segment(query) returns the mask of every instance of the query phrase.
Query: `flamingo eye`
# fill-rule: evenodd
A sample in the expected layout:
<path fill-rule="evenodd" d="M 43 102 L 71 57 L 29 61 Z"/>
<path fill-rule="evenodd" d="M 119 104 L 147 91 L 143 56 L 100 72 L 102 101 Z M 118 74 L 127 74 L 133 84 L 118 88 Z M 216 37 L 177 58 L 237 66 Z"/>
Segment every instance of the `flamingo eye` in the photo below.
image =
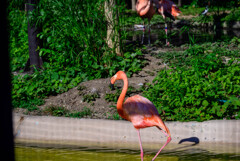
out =
<path fill-rule="evenodd" d="M 117 78 L 117 74 L 116 74 L 111 78 L 111 82 L 114 78 L 114 82 Z"/>

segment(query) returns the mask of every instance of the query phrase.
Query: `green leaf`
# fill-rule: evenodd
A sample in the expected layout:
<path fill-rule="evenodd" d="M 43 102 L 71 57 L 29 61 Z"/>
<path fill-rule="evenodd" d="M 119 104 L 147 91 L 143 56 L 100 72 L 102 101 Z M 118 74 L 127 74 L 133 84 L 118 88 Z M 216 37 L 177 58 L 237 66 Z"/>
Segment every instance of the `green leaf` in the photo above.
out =
<path fill-rule="evenodd" d="M 203 106 L 206 107 L 209 105 L 208 101 L 206 100 L 205 99 L 202 103 Z"/>
<path fill-rule="evenodd" d="M 53 80 L 58 80 L 59 76 L 58 73 L 54 72 L 54 74 L 53 72 L 51 76 Z"/>

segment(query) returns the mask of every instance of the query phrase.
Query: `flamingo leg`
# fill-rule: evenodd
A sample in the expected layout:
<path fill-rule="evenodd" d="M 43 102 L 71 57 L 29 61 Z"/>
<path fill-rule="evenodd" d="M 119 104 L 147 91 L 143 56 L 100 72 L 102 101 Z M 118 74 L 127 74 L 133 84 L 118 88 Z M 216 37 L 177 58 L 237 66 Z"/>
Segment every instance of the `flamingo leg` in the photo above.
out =
<path fill-rule="evenodd" d="M 144 38 L 145 28 L 145 24 L 143 19 L 143 32 L 141 44 L 145 43 L 144 42 Z"/>
<path fill-rule="evenodd" d="M 140 130 L 138 128 L 137 130 L 139 141 L 141 153 L 140 157 L 141 155 L 141 161 L 143 161 L 143 151 L 141 139 L 140 134 Z"/>
<path fill-rule="evenodd" d="M 166 40 L 166 45 L 168 46 L 169 45 L 168 38 L 168 29 L 166 20 L 166 16 L 165 18 L 165 26 Z"/>
<path fill-rule="evenodd" d="M 148 27 L 149 25 L 148 38 L 148 44 L 150 44 L 150 32 L 151 28 L 150 30 L 151 26 L 150 23 L 150 19 L 148 19 L 148 25 L 149 23 Z"/>
<path fill-rule="evenodd" d="M 171 141 L 171 137 L 165 132 L 158 127 L 156 128 L 159 128 L 161 132 L 162 132 L 168 137 L 167 141 L 160 149 L 157 153 L 152 160 L 153 161 L 154 161 L 159 154 L 166 145 Z"/>

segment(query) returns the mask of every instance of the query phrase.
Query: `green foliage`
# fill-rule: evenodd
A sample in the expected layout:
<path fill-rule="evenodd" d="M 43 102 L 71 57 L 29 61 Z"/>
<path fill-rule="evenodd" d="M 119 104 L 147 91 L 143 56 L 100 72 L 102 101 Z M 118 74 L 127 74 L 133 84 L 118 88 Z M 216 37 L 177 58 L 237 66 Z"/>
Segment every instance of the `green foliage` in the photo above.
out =
<path fill-rule="evenodd" d="M 79 85 L 77 88 L 79 91 L 79 95 L 83 95 L 84 94 L 83 90 L 87 88 L 84 86 Z"/>
<path fill-rule="evenodd" d="M 124 19 L 125 17 L 124 25 L 127 26 L 131 27 L 135 25 L 136 24 L 143 24 L 143 20 L 145 24 L 149 24 L 148 23 L 147 19 L 144 19 L 144 20 L 138 15 L 136 11 L 128 10 L 126 10 L 123 14 L 125 15 Z M 160 23 L 164 23 L 165 22 L 163 18 L 160 14 L 155 14 L 151 20 L 151 25 L 155 25 Z"/>
<path fill-rule="evenodd" d="M 68 68 L 67 67 L 65 71 L 58 71 L 58 69 L 53 69 L 49 67 L 45 70 L 39 71 L 35 71 L 35 73 L 33 74 L 17 75 L 13 76 L 12 81 L 13 84 L 12 89 L 12 96 L 13 106 L 16 107 L 28 108 L 33 105 L 38 105 L 35 100 L 40 100 L 44 98 L 48 95 L 56 95 L 56 94 L 65 92 L 69 89 L 75 87 L 79 83 L 85 78 L 86 78 L 86 74 L 77 73 L 78 69 L 74 70 L 74 68 Z M 40 101 L 41 104 L 44 101 Z"/>
<path fill-rule="evenodd" d="M 207 14 L 203 16 L 199 14 L 203 11 L 204 11 L 206 6 L 207 6 L 210 1 L 206 0 L 195 0 L 189 5 L 185 5 L 181 8 L 179 9 L 182 11 L 182 15 L 188 15 L 193 16 L 190 21 L 192 21 L 192 24 L 197 23 L 205 24 L 206 23 L 211 22 L 213 23 L 215 27 L 223 27 L 223 22 L 227 22 L 228 26 L 232 26 L 236 21 L 240 21 L 240 10 L 239 6 L 240 2 L 238 1 L 233 0 L 227 1 L 221 1 L 220 3 L 217 1 L 211 1 L 210 6 L 208 6 L 209 9 Z"/>
<path fill-rule="evenodd" d="M 12 81 L 13 85 L 12 92 L 13 106 L 36 110 L 36 106 L 42 104 L 44 98 L 50 95 L 56 95 L 76 86 L 83 81 L 112 76 L 119 70 L 124 70 L 129 76 L 135 72 L 140 71 L 143 63 L 139 58 L 142 54 L 140 50 L 136 51 L 128 48 L 124 49 L 131 52 L 124 53 L 124 57 L 117 56 L 114 49 L 109 48 L 106 42 L 107 29 L 105 16 L 104 11 L 104 0 L 85 1 L 43 0 L 38 3 L 36 7 L 36 11 L 29 14 L 30 23 L 34 23 L 42 29 L 38 36 L 43 42 L 42 48 L 39 48 L 39 52 L 44 61 L 42 69 L 35 70 L 33 74 L 22 73 L 22 69 L 24 68 L 28 58 L 27 14 L 19 8 L 24 1 L 16 1 L 12 2 L 8 9 L 9 14 L 8 18 L 10 23 L 10 45 L 11 67 L 12 71 L 17 71 L 17 74 L 12 76 Z M 120 21 L 124 21 L 120 14 Z M 118 8 L 121 12 L 121 3 Z"/>
<path fill-rule="evenodd" d="M 13 10 L 11 11 L 10 11 L 8 16 L 9 22 L 9 45 L 9 49 L 11 61 L 11 66 L 10 66 L 12 71 L 16 71 L 24 68 L 25 65 L 29 56 L 28 55 L 28 43 L 27 24 L 27 20 L 26 13 L 23 11 L 17 10 Z"/>
<path fill-rule="evenodd" d="M 82 111 L 78 112 L 70 112 L 63 107 L 54 106 L 51 106 L 47 107 L 44 111 L 44 112 L 53 116 L 62 117 L 60 116 L 71 117 L 76 118 L 80 118 L 91 115 L 92 113 L 92 112 L 89 108 L 85 107 L 84 107 Z"/>
<path fill-rule="evenodd" d="M 105 98 L 106 101 L 111 102 L 117 102 L 118 98 L 121 93 L 121 90 L 117 89 L 115 93 L 106 93 Z"/>
<path fill-rule="evenodd" d="M 89 108 L 85 107 L 84 107 L 82 111 L 80 112 L 67 113 L 65 116 L 67 117 L 80 118 L 87 116 L 89 116 L 93 113 L 92 112 Z"/>
<path fill-rule="evenodd" d="M 238 63 L 239 59 L 232 57 L 228 64 L 224 64 L 220 55 L 230 56 L 229 52 L 219 53 L 219 50 L 215 50 L 208 52 L 200 46 L 196 45 L 181 53 L 171 53 L 178 57 L 170 61 L 170 54 L 163 57 L 165 61 L 169 61 L 172 69 L 168 70 L 163 70 L 159 72 L 158 76 L 154 79 L 153 84 L 145 88 L 144 95 L 152 101 L 160 113 L 165 112 L 164 116 L 165 116 L 167 120 L 176 120 L 185 121 L 194 120 L 201 121 L 213 119 L 220 119 L 224 118 L 229 119 L 239 119 L 240 101 L 239 97 L 240 89 L 239 82 L 240 84 L 240 68 Z"/>
<path fill-rule="evenodd" d="M 230 42 L 235 45 L 239 47 L 240 49 L 240 38 L 234 37 Z"/>
<path fill-rule="evenodd" d="M 96 101 L 96 98 L 100 98 L 100 95 L 97 93 L 92 93 L 94 94 L 89 94 L 83 95 L 83 102 L 89 102 L 87 103 L 94 101 Z"/>
<path fill-rule="evenodd" d="M 184 4 L 183 8 L 193 7 L 194 8 L 201 7 L 205 7 L 206 5 L 210 5 L 211 8 L 216 8 L 218 7 L 222 9 L 225 8 L 223 9 L 229 8 L 233 8 L 239 6 L 239 0 L 228 0 L 230 1 L 218 0 L 193 0 L 188 2 L 184 2 L 185 6 Z"/>
<path fill-rule="evenodd" d="M 40 100 L 44 98 L 49 95 L 54 95 L 65 92 L 69 89 L 74 87 L 84 80 L 89 79 L 94 79 L 91 77 L 89 78 L 88 74 L 81 72 L 81 70 L 75 67 L 67 67 L 63 70 L 56 68 L 52 68 L 49 63 L 44 63 L 45 70 L 37 71 L 33 74 L 17 75 L 13 76 L 13 81 L 12 79 L 13 86 L 12 90 L 13 106 L 16 107 L 29 108 L 34 105 L 34 106 L 38 105 L 35 100 Z M 111 71 L 108 73 L 114 73 L 118 70 L 125 70 L 130 76 L 134 72 L 141 70 L 141 62 L 137 58 L 138 54 L 134 54 L 128 58 L 125 59 L 121 57 L 117 57 L 120 63 L 113 61 L 113 66 L 107 70 Z M 87 97 L 86 100 L 90 100 Z M 44 101 L 39 101 L 42 103 Z"/>
<path fill-rule="evenodd" d="M 64 67 L 72 65 L 77 66 L 83 70 L 88 72 L 92 74 L 97 74 L 98 69 L 103 57 L 104 50 L 100 49 L 107 46 L 104 40 L 106 33 L 106 26 L 101 24 L 105 21 L 103 6 L 103 1 L 97 0 L 89 2 L 90 1 L 79 2 L 81 1 L 68 1 L 68 2 L 61 0 L 49 1 L 51 0 L 44 0 L 39 2 L 38 6 L 37 15 L 32 15 L 38 17 L 32 17 L 32 21 L 36 21 L 36 23 L 42 27 L 42 32 L 38 35 L 40 39 L 42 39 L 44 43 L 42 49 L 40 49 L 40 55 L 47 58 L 47 60 L 53 64 L 57 63 Z M 69 5 L 65 5 L 66 2 Z"/>
<path fill-rule="evenodd" d="M 182 13 L 180 14 L 185 15 L 197 15 L 201 13 L 203 10 L 204 12 L 205 6 L 203 7 L 199 7 L 187 6 L 189 7 L 180 8 L 180 9 Z"/>
<path fill-rule="evenodd" d="M 111 102 L 117 102 L 119 95 L 120 97 L 121 91 L 120 89 L 116 89 L 116 92 L 114 93 L 106 93 L 105 98 L 106 101 Z M 139 88 L 141 89 L 137 89 L 131 86 L 129 86 L 126 94 L 126 97 L 130 97 L 132 93 L 133 95 L 133 93 L 136 94 L 142 92 L 143 89 Z"/>
<path fill-rule="evenodd" d="M 11 10 L 22 10 L 23 11 L 25 6 L 26 0 L 12 0 L 14 1 L 8 0 L 8 11 Z"/>
<path fill-rule="evenodd" d="M 118 113 L 116 113 L 112 115 L 112 119 L 115 120 L 121 120 L 121 118 Z"/>
<path fill-rule="evenodd" d="M 123 120 L 122 116 L 121 118 L 116 109 L 116 106 L 112 107 L 115 109 L 115 112 L 111 114 L 109 113 L 107 113 L 107 118 L 113 120 Z"/>
<path fill-rule="evenodd" d="M 124 49 L 125 52 L 123 57 L 118 56 L 114 53 L 115 49 L 110 49 L 106 42 L 107 29 L 104 11 L 104 0 L 83 1 L 45 0 L 39 1 L 36 12 L 31 13 L 29 19 L 31 23 L 35 22 L 42 30 L 38 37 L 43 41 L 43 46 L 39 50 L 40 54 L 43 58 L 44 62 L 42 69 L 35 70 L 33 74 L 22 73 L 28 58 L 27 14 L 24 11 L 24 0 L 18 0 L 9 2 L 8 13 L 10 41 L 9 47 L 11 62 L 11 70 L 19 72 L 12 76 L 12 99 L 14 107 L 26 108 L 30 111 L 36 110 L 38 105 L 44 104 L 43 99 L 50 95 L 56 95 L 64 92 L 76 86 L 82 81 L 112 76 L 119 70 L 125 71 L 129 77 L 134 73 L 140 71 L 144 64 L 141 59 L 142 53 L 134 47 Z M 144 86 L 144 95 L 148 97 L 157 107 L 160 113 L 165 112 L 166 120 L 196 120 L 200 121 L 212 119 L 239 119 L 240 115 L 239 111 L 239 63 L 239 50 L 230 50 L 228 46 L 238 47 L 240 43 L 239 39 L 235 38 L 228 42 L 195 45 L 194 37 L 191 37 L 191 46 L 184 52 L 164 53 L 164 55 L 158 55 L 173 68 L 167 71 L 161 71 L 154 81 L 154 85 Z M 121 33 L 121 40 L 127 36 L 125 32 L 121 31 L 122 25 L 132 25 L 136 23 L 142 23 L 142 21 L 136 13 L 125 13 L 122 4 L 118 3 L 115 9 L 119 9 L 120 13 L 120 24 L 118 24 L 116 29 Z M 90 109 L 85 109 L 81 112 L 70 113 L 61 107 L 51 107 L 49 110 L 52 115 L 58 116 L 81 117 L 91 114 Z M 221 21 L 231 21 L 235 19 L 239 20 L 239 11 L 236 10 L 230 14 L 220 17 Z M 120 92 L 118 89 L 115 94 L 106 94 L 105 100 L 116 102 Z M 153 17 L 151 24 L 163 22 L 162 16 L 158 15 Z M 90 96 L 85 98 L 86 101 L 94 100 L 98 96 Z M 194 12 L 198 12 L 197 8 L 193 8 L 190 12 L 182 10 L 184 14 Z M 214 17 L 204 17 L 203 22 L 212 21 Z M 225 8 L 219 8 L 213 8 L 213 11 L 219 10 L 224 12 Z M 223 57 L 231 58 L 228 61 L 223 63 Z M 130 14 L 134 18 L 126 18 L 126 14 Z M 113 120 L 120 116 L 113 115 Z M 199 11 L 205 9 L 200 7 Z M 200 1 L 195 1 L 196 5 Z M 79 91 L 84 90 L 79 87 Z M 131 93 L 128 92 L 129 97 Z"/>
<path fill-rule="evenodd" d="M 222 17 L 222 21 L 228 21 L 226 22 L 236 21 L 240 21 L 240 8 L 238 8 L 234 11 L 233 11 L 227 15 L 223 18 Z"/>
<path fill-rule="evenodd" d="M 57 117 L 63 116 L 67 114 L 67 109 L 66 111 L 64 107 L 52 106 L 50 106 L 44 110 L 44 112 L 49 114 L 53 116 L 59 116 Z"/>
<path fill-rule="evenodd" d="M 120 70 L 125 71 L 128 77 L 132 75 L 132 74 L 137 72 L 141 70 L 145 63 L 145 61 L 141 60 L 141 56 L 143 55 L 141 51 L 142 50 L 137 49 L 136 52 L 126 52 L 123 57 L 116 57 L 116 56 L 112 58 L 111 66 L 108 67 L 110 68 L 106 68 L 109 70 L 109 75 L 112 76 L 118 71 Z"/>
<path fill-rule="evenodd" d="M 84 86 L 79 85 L 77 88 L 80 92 L 81 91 L 87 88 Z"/>

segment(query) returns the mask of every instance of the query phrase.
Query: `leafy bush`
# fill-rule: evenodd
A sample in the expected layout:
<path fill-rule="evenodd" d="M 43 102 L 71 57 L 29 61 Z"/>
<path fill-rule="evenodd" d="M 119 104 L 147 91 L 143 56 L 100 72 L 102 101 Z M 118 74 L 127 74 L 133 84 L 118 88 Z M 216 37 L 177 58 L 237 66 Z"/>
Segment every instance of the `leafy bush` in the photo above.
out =
<path fill-rule="evenodd" d="M 106 35 L 107 27 L 106 25 L 101 25 L 105 23 L 104 5 L 104 1 L 100 0 L 88 1 L 69 1 L 57 0 L 53 1 L 47 0 L 39 1 L 37 13 L 33 14 L 32 21 L 36 22 L 38 26 L 41 26 L 42 32 L 37 36 L 44 41 L 43 48 L 40 49 L 40 55 L 44 57 L 48 62 L 58 68 L 64 69 L 64 68 L 73 66 L 86 73 L 94 78 L 100 78 L 102 75 L 107 74 L 103 69 L 102 65 L 109 65 L 109 63 L 105 64 L 104 60 L 109 57 L 109 53 L 110 54 L 114 55 L 107 45 L 105 39 Z"/>
<path fill-rule="evenodd" d="M 47 108 L 46 108 L 44 112 L 49 114 L 53 116 L 58 116 L 58 117 L 66 115 L 67 111 L 67 109 L 66 111 L 64 107 L 50 106 Z"/>
<path fill-rule="evenodd" d="M 106 101 L 111 102 L 117 102 L 118 98 L 120 95 L 122 91 L 119 89 L 115 89 L 117 90 L 113 93 L 106 93 L 105 98 Z M 141 88 L 137 89 L 131 86 L 129 86 L 126 94 L 126 97 L 130 97 L 132 93 L 133 94 L 137 94 L 142 92 L 144 90 Z"/>
<path fill-rule="evenodd" d="M 82 111 L 78 112 L 67 113 L 65 116 L 67 117 L 80 118 L 85 117 L 83 116 L 88 116 L 92 114 L 92 112 L 89 108 L 85 107 L 84 107 Z"/>
<path fill-rule="evenodd" d="M 84 80 L 88 80 L 111 76 L 119 70 L 124 70 L 129 76 L 135 72 L 140 71 L 143 63 L 139 58 L 142 54 L 140 50 L 136 51 L 126 48 L 125 50 L 132 51 L 124 53 L 124 57 L 117 56 L 114 49 L 110 49 L 106 42 L 107 26 L 102 24 L 106 24 L 106 20 L 104 12 L 104 0 L 85 1 L 43 0 L 38 3 L 36 11 L 31 13 L 29 17 L 30 23 L 34 23 L 43 30 L 37 36 L 42 40 L 43 44 L 42 48 L 39 48 L 40 55 L 44 61 L 42 69 L 35 70 L 33 74 L 21 73 L 28 59 L 28 46 L 27 23 L 26 13 L 20 10 L 19 6 L 24 1 L 19 1 L 15 8 L 12 2 L 8 9 L 9 10 L 10 34 L 10 43 L 11 67 L 12 71 L 17 71 L 18 74 L 12 76 L 12 80 L 13 86 L 12 90 L 13 106 L 25 108 L 32 110 L 37 109 L 36 106 L 42 104 L 45 97 L 51 95 L 55 95 L 59 93 L 65 92 L 69 89 L 74 87 Z"/>
<path fill-rule="evenodd" d="M 239 8 L 237 11 L 233 12 L 232 12 L 225 17 L 221 19 L 223 20 L 221 21 L 228 21 L 226 22 L 236 21 L 240 21 L 240 13 Z"/>
<path fill-rule="evenodd" d="M 26 12 L 19 10 L 13 10 L 9 12 L 8 18 L 10 23 L 9 24 L 9 42 L 9 49 L 11 61 L 11 69 L 12 71 L 16 71 L 24 68 L 25 65 L 29 56 L 28 55 L 28 45 L 27 22 Z"/>
<path fill-rule="evenodd" d="M 222 61 L 222 57 L 217 54 L 216 52 L 208 53 L 203 49 L 199 50 L 199 46 L 193 46 L 183 53 L 182 52 L 182 57 L 191 56 L 191 59 L 186 59 L 186 61 L 175 65 L 171 63 L 172 70 L 163 70 L 159 72 L 158 76 L 154 79 L 153 84 L 145 88 L 144 95 L 152 101 L 160 113 L 163 113 L 167 120 L 176 120 L 185 121 L 194 120 L 201 121 L 213 119 L 220 119 L 224 118 L 229 119 L 240 119 L 240 101 L 239 97 L 240 89 L 240 69 L 239 65 L 234 58 L 225 65 Z"/>
<path fill-rule="evenodd" d="M 111 102 L 117 102 L 118 98 L 121 93 L 121 92 L 118 88 L 117 91 L 114 93 L 106 93 L 105 98 L 106 101 Z"/>
<path fill-rule="evenodd" d="M 92 114 L 92 112 L 89 108 L 85 107 L 84 107 L 82 111 L 78 112 L 70 112 L 63 107 L 54 106 L 50 106 L 44 110 L 44 112 L 53 116 L 57 116 L 59 117 L 63 116 L 77 118 L 81 118 L 85 116 L 88 116 Z"/>
<path fill-rule="evenodd" d="M 93 101 L 96 101 L 96 98 L 100 98 L 100 95 L 97 93 L 92 93 L 94 94 L 89 94 L 83 95 L 83 102 L 88 102 L 89 103 Z"/>
<path fill-rule="evenodd" d="M 235 37 L 233 38 L 232 39 L 230 42 L 240 48 L 240 38 Z"/>

